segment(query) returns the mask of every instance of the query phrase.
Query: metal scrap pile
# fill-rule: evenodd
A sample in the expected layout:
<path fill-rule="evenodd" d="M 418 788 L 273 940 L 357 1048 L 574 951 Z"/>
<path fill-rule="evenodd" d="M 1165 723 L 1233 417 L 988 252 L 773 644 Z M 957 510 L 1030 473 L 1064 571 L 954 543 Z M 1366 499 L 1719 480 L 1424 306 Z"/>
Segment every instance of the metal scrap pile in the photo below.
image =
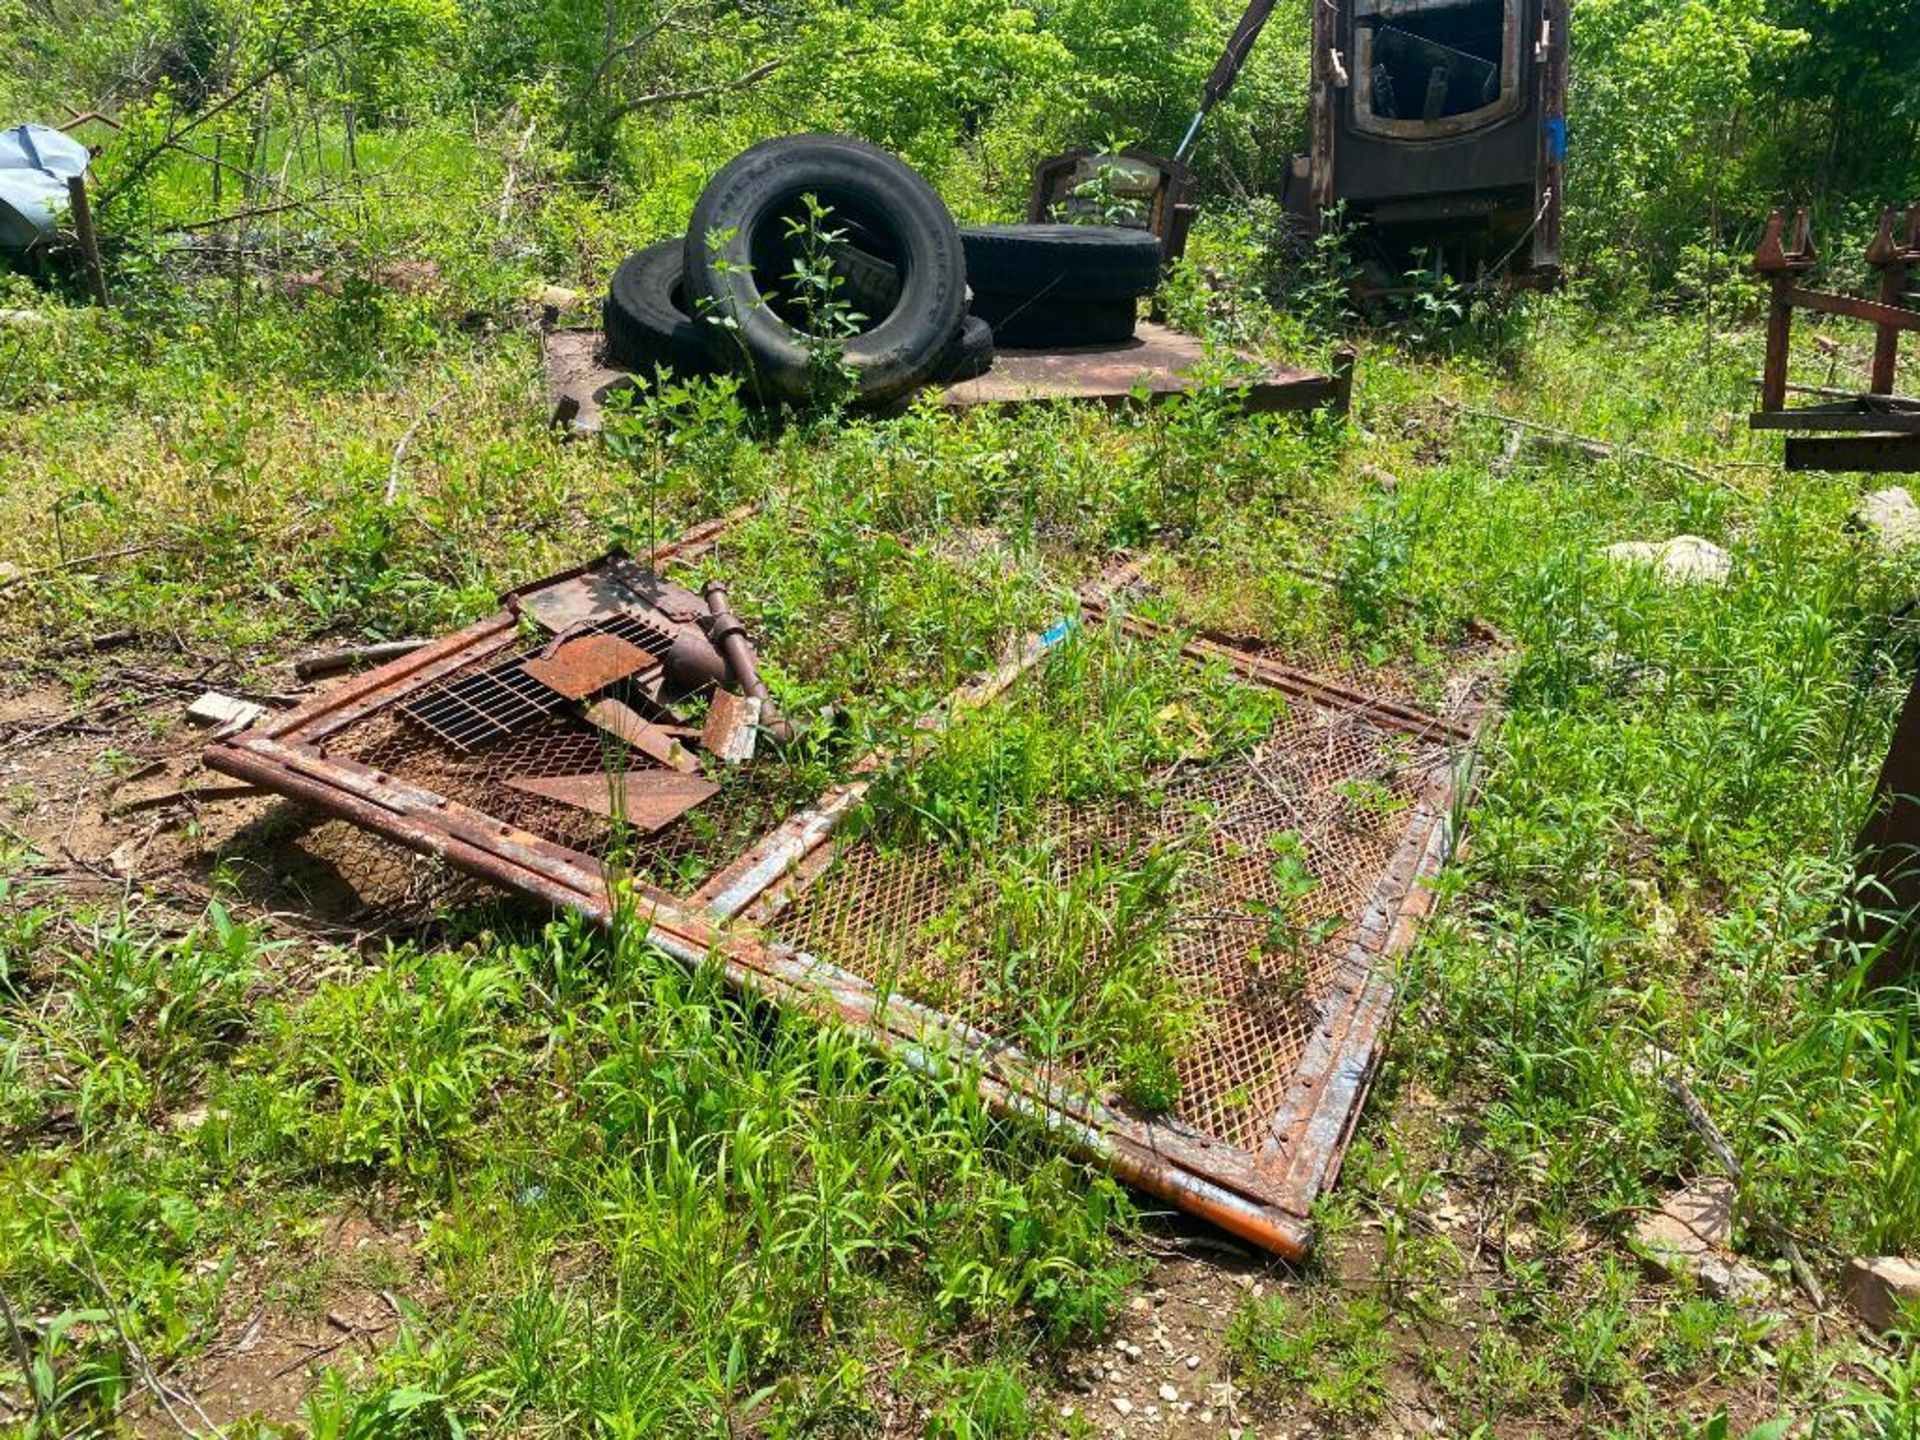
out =
<path fill-rule="evenodd" d="M 922 387 L 974 378 L 992 366 L 996 344 L 1052 348 L 1123 343 L 1133 336 L 1138 300 L 1158 284 L 1162 243 L 1149 231 L 1110 224 L 959 227 L 932 186 L 895 156 L 847 137 L 802 135 L 768 141 L 742 152 L 702 192 L 685 238 L 661 242 L 628 257 L 614 275 L 603 309 L 608 359 L 637 372 L 664 367 L 679 376 L 736 372 L 755 398 L 771 403 L 815 400 L 840 370 L 858 402 L 879 406 Z"/>
<path fill-rule="evenodd" d="M 513 789 L 624 822 L 644 834 L 658 831 L 719 790 L 707 773 L 712 762 L 737 763 L 752 757 L 760 734 L 784 740 L 791 730 L 775 709 L 758 671 L 754 652 L 719 580 L 706 584 L 703 597 L 674 584 L 625 555 L 619 554 L 508 597 L 511 610 L 551 637 L 537 649 L 452 676 L 411 696 L 398 708 L 401 715 L 452 751 L 471 754 L 564 714 L 586 722 L 616 745 L 617 762 L 569 774 L 514 777 L 506 782 Z M 704 725 L 688 725 L 679 706 L 695 697 L 708 701 Z M 650 763 L 631 764 L 629 751 Z"/>

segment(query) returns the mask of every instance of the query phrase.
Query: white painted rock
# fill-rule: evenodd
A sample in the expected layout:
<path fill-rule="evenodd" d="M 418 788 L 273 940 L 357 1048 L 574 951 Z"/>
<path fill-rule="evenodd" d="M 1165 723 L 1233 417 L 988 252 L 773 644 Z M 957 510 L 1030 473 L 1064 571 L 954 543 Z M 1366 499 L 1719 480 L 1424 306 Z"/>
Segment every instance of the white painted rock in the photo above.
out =
<path fill-rule="evenodd" d="M 1854 519 L 1872 538 L 1881 550 L 1889 554 L 1898 554 L 1920 543 L 1920 507 L 1904 487 L 1893 486 L 1864 495 L 1853 511 Z"/>
<path fill-rule="evenodd" d="M 1700 537 L 1682 534 L 1659 544 L 1646 541 L 1627 541 L 1608 546 L 1603 553 L 1616 564 L 1649 566 L 1657 569 L 1668 584 L 1694 584 L 1717 585 L 1725 582 L 1731 570 L 1731 558 L 1723 549 Z"/>

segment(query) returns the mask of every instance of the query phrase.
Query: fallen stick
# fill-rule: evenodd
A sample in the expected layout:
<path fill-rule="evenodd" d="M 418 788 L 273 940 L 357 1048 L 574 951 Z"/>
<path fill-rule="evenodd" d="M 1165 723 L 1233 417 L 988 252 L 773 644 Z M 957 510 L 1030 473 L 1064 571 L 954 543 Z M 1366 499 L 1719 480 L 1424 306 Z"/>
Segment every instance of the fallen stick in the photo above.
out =
<path fill-rule="evenodd" d="M 385 504 L 392 505 L 397 499 L 403 472 L 402 468 L 408 451 L 416 435 L 425 423 L 434 416 L 447 401 L 452 398 L 453 391 L 448 391 L 430 404 L 412 423 L 402 436 L 392 455 L 389 476 L 383 499 Z"/>
<path fill-rule="evenodd" d="M 310 680 L 365 663 L 382 663 L 408 655 L 432 643 L 424 639 L 402 640 L 336 648 L 300 658 L 295 663 L 295 673 L 300 680 Z"/>
<path fill-rule="evenodd" d="M 1673 1073 L 1661 1076 L 1661 1083 L 1736 1185 L 1742 1187 L 1746 1184 L 1744 1170 L 1726 1138 L 1686 1083 Z M 1824 1310 L 1827 1304 L 1824 1292 L 1792 1237 L 1777 1221 L 1754 1206 L 1749 1207 L 1754 1219 L 1768 1235 L 1778 1251 L 1787 1261 L 1797 1283 L 1817 1309 Z"/>
<path fill-rule="evenodd" d="M 1657 452 L 1583 435 L 1573 431 L 1489 410 L 1464 405 L 1442 397 L 1439 404 L 1460 414 L 1497 421 L 1514 429 L 1531 432 L 1551 438 L 1595 458 L 1632 457 L 1662 464 L 1709 483 L 1728 484 L 1725 478 L 1692 463 Z"/>
<path fill-rule="evenodd" d="M 22 571 L 0 579 L 0 592 L 29 580 L 67 571 L 97 562 L 128 557 L 154 551 L 169 551 L 179 548 L 175 542 L 150 542 L 75 558 L 55 564 Z"/>

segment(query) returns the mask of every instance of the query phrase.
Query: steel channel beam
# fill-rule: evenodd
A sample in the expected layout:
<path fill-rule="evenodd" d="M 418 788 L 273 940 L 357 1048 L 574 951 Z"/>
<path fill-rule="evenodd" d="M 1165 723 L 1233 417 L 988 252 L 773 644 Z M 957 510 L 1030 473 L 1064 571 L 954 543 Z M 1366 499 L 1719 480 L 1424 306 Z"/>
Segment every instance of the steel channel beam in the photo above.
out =
<path fill-rule="evenodd" d="M 1790 471 L 1920 473 L 1920 435 L 1897 435 L 1876 434 L 1847 436 L 1794 436 L 1785 440 L 1784 467 Z"/>
<path fill-rule="evenodd" d="M 1423 739 L 1442 739 L 1458 743 L 1472 743 L 1475 733 L 1471 728 L 1401 703 L 1364 694 L 1334 682 L 1216 641 L 1197 636 L 1186 641 L 1182 651 L 1190 657 L 1223 661 L 1244 676 L 1270 688 L 1333 708 L 1357 713 L 1381 725 L 1406 732 Z M 1174 626 L 1130 614 L 1119 616 L 1121 627 L 1133 633 L 1154 638 L 1173 638 L 1177 633 Z M 1112 613 L 1105 603 L 1091 597 L 1084 602 L 1090 614 L 1104 616 Z"/>

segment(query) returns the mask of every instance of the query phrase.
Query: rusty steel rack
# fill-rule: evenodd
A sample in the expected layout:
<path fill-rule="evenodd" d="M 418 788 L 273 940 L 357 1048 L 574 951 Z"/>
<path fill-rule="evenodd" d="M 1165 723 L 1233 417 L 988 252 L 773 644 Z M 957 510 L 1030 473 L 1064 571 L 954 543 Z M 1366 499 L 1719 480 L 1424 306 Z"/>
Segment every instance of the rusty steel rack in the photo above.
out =
<path fill-rule="evenodd" d="M 1920 314 L 1909 288 L 1920 270 L 1920 203 L 1899 214 L 1886 208 L 1864 258 L 1878 276 L 1877 297 L 1870 299 L 1805 288 L 1799 280 L 1817 261 L 1807 210 L 1797 210 L 1790 223 L 1782 209 L 1772 211 L 1753 261 L 1754 269 L 1768 280 L 1771 292 L 1760 406 L 1749 421 L 1753 429 L 1814 432 L 1786 440 L 1785 463 L 1789 470 L 1870 471 L 1920 471 L 1920 398 L 1896 394 L 1900 335 L 1920 331 Z M 1788 408 L 1788 392 L 1809 390 L 1789 382 L 1792 321 L 1795 309 L 1855 319 L 1876 327 L 1868 391 L 1856 395 L 1813 386 L 1823 403 Z"/>
<path fill-rule="evenodd" d="M 690 965 L 715 959 L 741 990 L 857 1027 L 880 1049 L 919 1069 L 967 1071 L 992 1108 L 1033 1118 L 1124 1180 L 1274 1252 L 1297 1259 L 1310 1247 L 1310 1206 L 1334 1178 L 1379 1055 L 1394 996 L 1391 965 L 1431 903 L 1430 882 L 1449 856 L 1480 712 L 1443 717 L 1129 614 L 1101 593 L 920 721 L 923 738 L 1002 698 L 1087 620 L 1181 648 L 1186 655 L 1292 699 L 1270 734 L 1250 751 L 1183 775 L 1158 804 L 1048 805 L 1041 822 L 1063 840 L 1064 864 L 1098 844 L 1154 843 L 1179 830 L 1196 848 L 1179 884 L 1170 967 L 1206 1019 L 1178 1060 L 1181 1094 L 1170 1113 L 1147 1115 L 1026 1054 L 956 961 L 942 977 L 914 964 L 926 917 L 953 898 L 956 880 L 929 850 L 881 851 L 860 834 L 842 844 L 839 833 L 881 777 L 919 757 L 929 740 L 858 761 L 848 779 L 765 826 L 721 863 L 687 862 L 681 831 L 700 811 L 623 851 L 580 827 L 603 822 L 511 788 L 507 777 L 536 763 L 540 745 L 600 745 L 549 716 L 499 744 L 466 756 L 403 718 L 406 703 L 447 679 L 487 670 L 518 638 L 511 608 L 207 749 L 206 763 L 460 870 L 606 925 L 643 925 L 652 943 Z M 1250 934 L 1273 883 L 1264 838 L 1288 830 L 1303 838 L 1316 877 L 1314 939 L 1296 980 L 1276 994 L 1248 962 Z M 653 557 L 662 570 L 711 550 L 724 522 L 714 522 Z M 683 863 L 653 868 L 640 863 L 648 846 L 667 847 Z M 709 844 L 732 843 L 733 829 L 708 823 Z M 725 782 L 750 793 L 750 774 Z"/>

